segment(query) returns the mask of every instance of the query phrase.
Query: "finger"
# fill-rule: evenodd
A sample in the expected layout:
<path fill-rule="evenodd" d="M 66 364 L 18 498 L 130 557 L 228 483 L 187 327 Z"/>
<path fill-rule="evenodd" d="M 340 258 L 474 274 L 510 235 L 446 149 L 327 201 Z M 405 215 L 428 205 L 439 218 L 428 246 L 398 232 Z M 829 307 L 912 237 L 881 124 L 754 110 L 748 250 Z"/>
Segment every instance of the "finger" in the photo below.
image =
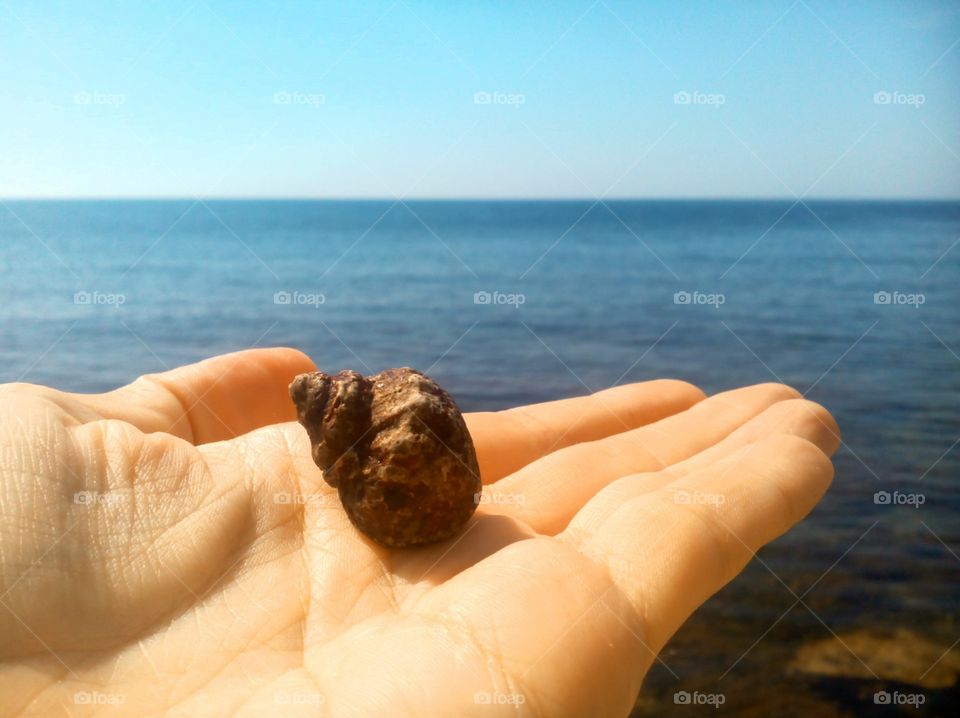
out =
<path fill-rule="evenodd" d="M 781 434 L 796 436 L 811 442 L 829 457 L 839 446 L 839 430 L 832 416 L 821 405 L 802 399 L 794 399 L 776 403 L 743 425 L 719 443 L 685 460 L 659 471 L 626 476 L 614 481 L 597 493 L 571 521 L 564 533 L 588 533 L 597 529 L 616 511 L 628 501 L 642 494 L 656 490 L 698 470 L 711 466 L 735 453 L 740 449 L 769 437 Z"/>
<path fill-rule="evenodd" d="M 589 557 L 604 564 L 633 607 L 645 619 L 652 648 L 657 651 L 696 608 L 739 573 L 760 547 L 777 537 L 805 517 L 826 491 L 833 477 L 832 463 L 817 446 L 802 438 L 782 433 L 743 447 L 713 466 L 702 468 L 658 490 L 642 494 L 622 505 L 593 533 L 565 533 L 559 537 L 574 544 Z M 677 501 L 678 491 L 688 499 Z"/>
<path fill-rule="evenodd" d="M 471 413 L 465 417 L 476 448 L 483 481 L 487 483 L 497 480 L 558 449 L 581 442 L 590 441 L 647 424 L 687 409 L 704 398 L 703 391 L 692 385 L 678 380 L 657 380 L 606 389 L 588 396 L 524 406 L 498 412 Z"/>
<path fill-rule="evenodd" d="M 628 474 L 657 471 L 683 460 L 719 442 L 743 424 L 777 402 L 800 397 L 796 391 L 782 384 L 761 384 L 715 395 L 682 412 L 643 427 L 595 441 L 578 444 L 550 454 L 491 486 L 487 492 L 491 503 L 501 505 L 505 513 L 527 524 L 540 533 L 554 534 L 562 530 L 584 504 L 606 485 Z"/>
<path fill-rule="evenodd" d="M 288 385 L 297 374 L 315 370 L 315 364 L 304 354 L 291 348 L 261 348 L 226 354 L 162 373 L 145 375 L 128 385 L 104 394 L 71 396 L 96 412 L 103 418 L 121 419 L 146 432 L 166 432 L 199 444 L 231 438 L 265 425 L 295 419 L 295 410 L 288 394 Z"/>

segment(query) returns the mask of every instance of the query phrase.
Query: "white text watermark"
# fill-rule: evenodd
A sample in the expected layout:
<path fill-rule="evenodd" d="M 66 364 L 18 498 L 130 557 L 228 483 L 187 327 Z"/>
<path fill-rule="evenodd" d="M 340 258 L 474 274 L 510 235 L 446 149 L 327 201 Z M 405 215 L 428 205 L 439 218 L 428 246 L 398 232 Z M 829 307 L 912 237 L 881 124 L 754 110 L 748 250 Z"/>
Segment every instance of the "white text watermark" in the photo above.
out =
<path fill-rule="evenodd" d="M 501 305 L 512 306 L 517 308 L 526 303 L 526 296 L 521 293 L 505 293 L 497 291 L 490 292 L 486 291 L 479 291 L 474 293 L 473 298 L 474 305 Z"/>
<path fill-rule="evenodd" d="M 711 306 L 718 308 L 727 302 L 724 294 L 720 293 L 708 293 L 697 291 L 679 291 L 674 293 L 673 298 L 674 305 L 700 305 Z"/>
<path fill-rule="evenodd" d="M 897 91 L 879 91 L 874 93 L 873 97 L 873 101 L 875 105 L 898 106 L 910 106 L 917 109 L 926 103 L 926 95 L 919 93 L 908 93 Z"/>
<path fill-rule="evenodd" d="M 919 493 L 908 493 L 895 490 L 893 492 L 883 491 L 879 491 L 874 494 L 874 502 L 876 505 L 911 506 L 918 508 L 924 504 L 926 500 L 925 494 Z"/>
<path fill-rule="evenodd" d="M 273 303 L 277 305 L 302 306 L 310 306 L 317 308 L 326 303 L 326 296 L 322 293 L 312 293 L 297 291 L 279 291 L 273 294 Z"/>
<path fill-rule="evenodd" d="M 473 101 L 475 105 L 509 106 L 518 109 L 526 103 L 526 96 L 521 93 L 494 91 L 479 91 L 474 93 L 473 97 Z"/>
<path fill-rule="evenodd" d="M 673 98 L 674 105 L 708 106 L 718 108 L 726 103 L 726 95 L 718 93 L 706 93 L 698 91 L 679 91 L 674 93 Z"/>

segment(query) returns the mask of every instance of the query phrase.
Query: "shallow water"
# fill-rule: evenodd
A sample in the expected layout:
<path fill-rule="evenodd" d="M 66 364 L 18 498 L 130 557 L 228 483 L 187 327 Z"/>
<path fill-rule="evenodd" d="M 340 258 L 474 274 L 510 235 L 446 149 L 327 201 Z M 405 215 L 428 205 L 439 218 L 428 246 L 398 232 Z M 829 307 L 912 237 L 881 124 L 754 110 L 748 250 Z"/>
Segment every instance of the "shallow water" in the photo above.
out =
<path fill-rule="evenodd" d="M 706 606 L 676 637 L 647 681 L 654 712 L 670 709 L 677 685 L 783 701 L 784 662 L 802 642 L 862 627 L 908 626 L 950 646 L 960 635 L 957 607 L 960 541 L 956 479 L 960 465 L 960 246 L 960 203 L 904 202 L 557 202 L 110 202 L 7 202 L 0 206 L 0 381 L 26 380 L 84 392 L 107 389 L 144 373 L 253 345 L 294 345 L 311 354 L 322 368 L 372 371 L 404 364 L 427 370 L 451 390 L 466 410 L 497 409 L 665 375 L 687 379 L 713 392 L 752 382 L 783 380 L 830 408 L 844 429 L 834 488 L 805 524 L 764 550 L 747 572 Z M 875 504 L 876 491 L 923 494 L 923 506 Z M 728 672 L 729 667 L 796 601 L 784 584 L 799 596 L 839 559 L 837 565 Z M 875 303 L 875 292 L 891 292 L 891 303 Z M 490 292 L 491 303 L 475 303 L 476 292 Z M 690 293 L 690 303 L 674 303 L 677 292 Z M 290 304 L 274 302 L 277 293 L 289 292 Z M 734 711 L 730 699 L 718 714 Z"/>

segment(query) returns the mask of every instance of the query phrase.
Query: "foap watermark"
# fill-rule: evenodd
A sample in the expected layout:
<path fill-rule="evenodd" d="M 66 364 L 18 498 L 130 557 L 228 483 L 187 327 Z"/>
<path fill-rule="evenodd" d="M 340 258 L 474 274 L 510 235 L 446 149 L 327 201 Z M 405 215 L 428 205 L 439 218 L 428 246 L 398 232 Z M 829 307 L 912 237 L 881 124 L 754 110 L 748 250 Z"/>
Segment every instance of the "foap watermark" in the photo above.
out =
<path fill-rule="evenodd" d="M 926 95 L 919 93 L 907 93 L 896 91 L 879 91 L 874 93 L 873 98 L 874 105 L 895 106 L 910 106 L 917 109 L 926 103 Z"/>
<path fill-rule="evenodd" d="M 526 96 L 521 93 L 496 91 L 476 91 L 473 96 L 473 104 L 478 105 L 510 106 L 518 110 L 526 101 Z"/>
<path fill-rule="evenodd" d="M 908 506 L 912 506 L 917 509 L 924 504 L 926 500 L 925 494 L 919 493 L 910 493 L 894 490 L 893 492 L 883 491 L 879 491 L 874 494 L 873 500 L 875 505 Z"/>
<path fill-rule="evenodd" d="M 726 298 L 724 294 L 720 293 L 708 293 L 697 291 L 679 291 L 674 293 L 672 302 L 676 305 L 699 305 L 712 306 L 717 309 L 726 302 Z"/>
<path fill-rule="evenodd" d="M 906 693 L 898 691 L 879 691 L 874 694 L 873 699 L 874 704 L 881 705 L 911 706 L 916 710 L 926 702 L 926 696 L 922 693 Z"/>
<path fill-rule="evenodd" d="M 505 693 L 497 691 L 479 691 L 474 694 L 474 703 L 478 705 L 523 705 L 526 701 L 525 695 L 521 693 Z"/>
<path fill-rule="evenodd" d="M 115 505 L 120 503 L 124 499 L 120 494 L 113 492 L 108 492 L 86 491 L 79 491 L 74 493 L 73 498 L 74 503 L 81 506 L 106 505 Z"/>
<path fill-rule="evenodd" d="M 473 294 L 473 303 L 476 305 L 502 305 L 511 306 L 517 308 L 526 303 L 526 296 L 522 293 L 504 293 L 497 291 L 490 292 L 486 291 L 478 291 Z"/>
<path fill-rule="evenodd" d="M 712 106 L 710 107 L 718 108 L 725 104 L 726 98 L 725 94 L 715 93 L 706 93 L 698 91 L 678 91 L 673 94 L 673 101 L 675 105 Z"/>
<path fill-rule="evenodd" d="M 102 706 L 116 706 L 123 705 L 126 701 L 126 696 L 121 693 L 105 693 L 94 690 L 92 691 L 78 691 L 73 694 L 73 703 L 77 705 Z"/>
<path fill-rule="evenodd" d="M 506 492 L 478 492 L 474 494 L 474 502 L 478 505 L 524 505 L 526 500 L 525 495 Z"/>
<path fill-rule="evenodd" d="M 73 303 L 77 305 L 92 306 L 107 306 L 118 307 L 126 303 L 126 296 L 121 293 L 108 293 L 97 291 L 79 291 L 74 293 L 73 298 Z"/>
<path fill-rule="evenodd" d="M 295 691 L 281 691 L 274 694 L 274 702 L 276 705 L 291 706 L 304 706 L 319 707 L 325 703 L 325 697 L 322 693 Z"/>
<path fill-rule="evenodd" d="M 326 495 L 321 493 L 313 494 L 306 494 L 294 492 L 278 492 L 273 494 L 273 500 L 274 504 L 289 505 L 323 504 L 326 500 Z"/>
<path fill-rule="evenodd" d="M 918 308 L 925 303 L 925 295 L 922 293 L 907 293 L 896 291 L 891 292 L 885 291 L 879 291 L 874 293 L 873 301 L 875 305 L 892 306 L 911 306 Z"/>
<path fill-rule="evenodd" d="M 274 293 L 273 298 L 274 305 L 295 306 L 310 306 L 317 308 L 326 303 L 326 296 L 322 293 L 312 293 L 297 291 L 287 291 L 283 290 Z"/>
<path fill-rule="evenodd" d="M 273 96 L 272 101 L 274 105 L 291 106 L 303 106 L 317 108 L 326 104 L 326 96 L 321 93 L 309 93 L 297 91 L 285 91 L 277 91 Z"/>
<path fill-rule="evenodd" d="M 725 703 L 726 699 L 724 693 L 706 693 L 699 691 L 676 691 L 672 697 L 675 705 L 711 706 L 714 708 L 718 708 Z"/>
<path fill-rule="evenodd" d="M 686 505 L 708 505 L 719 506 L 726 502 L 724 494 L 685 490 L 678 490 L 674 492 L 674 503 Z"/>
<path fill-rule="evenodd" d="M 73 94 L 73 101 L 75 105 L 84 106 L 104 106 L 117 108 L 126 103 L 126 95 L 122 94 L 97 91 L 78 91 Z"/>

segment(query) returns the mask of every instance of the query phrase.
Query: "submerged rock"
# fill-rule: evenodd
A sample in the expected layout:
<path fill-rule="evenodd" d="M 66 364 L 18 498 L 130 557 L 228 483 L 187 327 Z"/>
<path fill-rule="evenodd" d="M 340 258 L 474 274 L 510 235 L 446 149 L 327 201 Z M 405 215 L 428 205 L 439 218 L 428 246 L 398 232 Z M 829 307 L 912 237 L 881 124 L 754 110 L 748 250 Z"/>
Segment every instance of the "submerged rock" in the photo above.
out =
<path fill-rule="evenodd" d="M 949 646 L 934 642 L 908 629 L 899 628 L 891 633 L 862 630 L 813 642 L 801 647 L 788 667 L 790 671 L 817 676 L 877 679 L 931 689 L 949 688 L 955 686 L 960 678 L 960 651 L 948 651 Z"/>

